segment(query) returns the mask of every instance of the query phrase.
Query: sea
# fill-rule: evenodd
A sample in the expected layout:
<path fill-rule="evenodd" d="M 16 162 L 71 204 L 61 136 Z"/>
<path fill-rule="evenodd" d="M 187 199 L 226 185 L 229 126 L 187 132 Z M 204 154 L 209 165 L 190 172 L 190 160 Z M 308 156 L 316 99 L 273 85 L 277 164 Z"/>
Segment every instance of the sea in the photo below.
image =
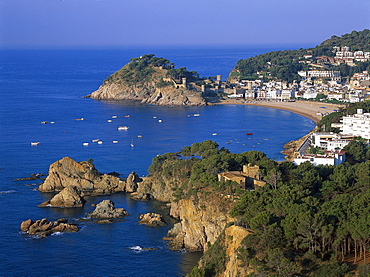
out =
<path fill-rule="evenodd" d="M 274 50 L 290 49 L 286 46 L 210 47 L 147 47 L 112 49 L 6 49 L 0 50 L 0 91 L 1 95 L 0 130 L 0 276 L 183 276 L 190 272 L 202 253 L 169 250 L 163 238 L 176 221 L 168 216 L 168 211 L 163 203 L 154 201 L 142 202 L 132 200 L 124 193 L 88 198 L 84 208 L 39 208 L 39 204 L 51 198 L 54 194 L 38 192 L 37 188 L 42 180 L 16 180 L 36 174 L 47 174 L 50 164 L 67 156 L 77 161 L 92 160 L 98 171 L 103 173 L 118 172 L 123 179 L 132 171 L 144 177 L 153 157 L 168 152 L 176 152 L 196 142 L 211 140 L 235 153 L 240 153 L 253 150 L 265 152 L 269 158 L 279 161 L 285 159 L 281 153 L 286 142 L 299 138 L 314 128 L 315 124 L 312 120 L 288 111 L 262 107 L 235 105 L 221 105 L 201 107 L 162 107 L 127 101 L 99 101 L 82 97 L 97 89 L 108 76 L 128 63 L 131 58 L 151 53 L 168 59 L 178 67 L 185 67 L 207 77 L 221 74 L 224 81 L 238 60 Z M 21 222 L 28 219 L 37 220 L 44 218 L 54 220 L 65 217 L 78 224 L 80 231 L 76 233 L 57 233 L 46 238 L 33 237 L 19 231 Z M 126 209 L 130 215 L 112 224 L 99 224 L 92 222 L 78 221 L 94 209 L 93 205 L 105 199 L 111 199 L 117 207 Z M 156 211 L 163 215 L 168 224 L 164 227 L 153 228 L 138 223 L 138 214 Z M 118 131 L 118 126 L 129 126 L 127 131 Z M 102 143 L 91 142 L 98 138 Z M 30 144 L 39 141 L 38 145 Z"/>

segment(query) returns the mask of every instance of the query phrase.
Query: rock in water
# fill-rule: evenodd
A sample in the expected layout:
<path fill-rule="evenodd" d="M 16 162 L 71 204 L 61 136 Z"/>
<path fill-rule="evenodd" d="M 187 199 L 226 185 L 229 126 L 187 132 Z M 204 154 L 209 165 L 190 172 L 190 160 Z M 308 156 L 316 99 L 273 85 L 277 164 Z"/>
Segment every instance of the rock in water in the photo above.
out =
<path fill-rule="evenodd" d="M 88 216 L 92 218 L 103 219 L 107 219 L 120 218 L 128 215 L 128 213 L 125 209 L 121 208 L 115 208 L 114 204 L 115 203 L 110 200 L 103 200 L 103 201 L 97 204 L 95 210 Z"/>
<path fill-rule="evenodd" d="M 138 187 L 138 182 L 141 182 L 142 180 L 135 172 L 131 172 L 127 178 L 126 183 L 126 192 L 131 192 L 129 193 L 136 192 L 136 191 Z"/>
<path fill-rule="evenodd" d="M 84 193 L 84 195 L 102 195 L 109 194 L 125 190 L 125 182 L 114 176 L 105 174 L 100 174 L 96 169 L 92 163 L 85 161 L 77 162 L 68 157 L 65 157 L 58 161 L 57 161 L 50 165 L 48 176 L 43 184 L 40 185 L 38 189 L 42 192 L 49 192 L 60 191 L 67 187 L 75 187 Z"/>
<path fill-rule="evenodd" d="M 156 213 L 147 213 L 143 215 L 141 214 L 139 217 L 140 220 L 139 223 L 144 224 L 151 226 L 157 227 L 158 226 L 165 226 L 166 224 L 167 223 L 163 220 L 162 216 Z"/>
<path fill-rule="evenodd" d="M 50 200 L 43 203 L 38 206 L 43 207 L 48 206 L 59 207 L 82 207 L 85 203 L 86 202 L 82 196 L 81 191 L 77 188 L 73 186 L 69 187 L 65 187 L 62 191 L 57 194 Z"/>
<path fill-rule="evenodd" d="M 54 233 L 59 232 L 77 232 L 79 229 L 77 225 L 71 224 L 68 223 L 68 219 L 58 219 L 57 221 L 53 222 L 49 221 L 48 219 L 44 218 L 45 219 L 38 220 L 34 222 L 34 221 L 30 219 L 22 222 L 20 227 L 21 231 L 28 233 L 30 235 L 35 235 L 39 237 L 45 237 Z"/>

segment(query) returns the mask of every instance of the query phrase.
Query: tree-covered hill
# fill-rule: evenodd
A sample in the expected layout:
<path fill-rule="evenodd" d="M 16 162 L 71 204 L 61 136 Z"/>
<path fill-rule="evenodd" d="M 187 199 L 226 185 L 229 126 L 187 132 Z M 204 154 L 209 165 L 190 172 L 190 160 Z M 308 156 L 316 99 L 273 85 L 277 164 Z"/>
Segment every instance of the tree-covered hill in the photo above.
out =
<path fill-rule="evenodd" d="M 350 46 L 352 51 L 362 50 L 363 51 L 370 51 L 370 29 L 366 29 L 360 32 L 354 31 L 341 37 L 333 36 L 314 48 L 294 50 L 276 51 L 263 54 L 243 60 L 244 59 L 239 60 L 229 76 L 229 81 L 234 80 L 248 79 L 251 80 L 257 79 L 260 75 L 264 75 L 266 78 L 273 77 L 290 82 L 294 80 L 299 80 L 300 78 L 297 72 L 301 70 L 309 70 L 309 64 L 305 63 L 304 55 L 308 54 L 314 57 L 325 56 L 332 57 L 336 54 L 332 51 L 334 46 Z M 363 70 L 369 67 L 369 62 L 365 67 L 361 66 L 358 70 L 351 70 L 355 72 Z M 340 70 L 340 68 L 331 68 L 334 70 Z"/>
<path fill-rule="evenodd" d="M 318 52 L 314 52 L 315 55 L 322 55 L 333 56 L 332 50 L 334 46 L 346 46 L 350 47 L 351 51 L 355 51 L 359 50 L 367 52 L 370 51 L 370 29 L 365 29 L 359 32 L 357 31 L 353 31 L 340 37 L 334 35 L 329 39 L 322 42 L 318 47 L 312 48 Z"/>
<path fill-rule="evenodd" d="M 130 59 L 130 62 L 122 68 L 111 75 L 104 81 L 105 84 L 113 82 L 125 82 L 129 84 L 136 85 L 139 83 L 147 82 L 154 75 L 160 75 L 155 79 L 158 79 L 159 86 L 170 86 L 173 84 L 169 82 L 166 84 L 161 81 L 163 77 L 170 77 L 177 81 L 181 81 L 183 77 L 187 78 L 188 82 L 198 80 L 199 76 L 197 72 L 193 71 L 189 71 L 184 67 L 179 68 L 175 70 L 175 65 L 168 60 L 168 59 L 156 57 L 154 54 L 147 54 L 139 57 Z"/>
<path fill-rule="evenodd" d="M 169 153 L 155 157 L 148 171 L 155 176 L 170 176 L 181 181 L 173 192 L 176 199 L 192 198 L 196 202 L 196 197 L 204 194 L 207 198 L 213 193 L 224 193 L 236 199 L 234 207 L 230 212 L 236 219 L 235 225 L 247 227 L 254 232 L 247 236 L 238 250 L 238 258 L 241 262 L 240 266 L 247 268 L 254 272 L 251 276 L 343 276 L 351 270 L 355 269 L 366 274 L 370 273 L 370 267 L 365 265 L 364 256 L 370 245 L 370 162 L 369 158 L 370 148 L 360 142 L 354 141 L 352 147 L 356 148 L 358 143 L 362 145 L 364 160 L 353 164 L 345 163 L 335 166 L 315 166 L 307 162 L 297 166 L 291 162 L 278 163 L 267 158 L 263 152 L 253 151 L 236 154 L 231 153 L 225 148 L 218 149 L 217 143 L 210 141 L 195 143 L 190 147 L 185 147 L 180 153 Z M 220 183 L 217 179 L 217 172 L 240 170 L 243 165 L 249 163 L 259 165 L 261 175 L 268 184 L 256 190 L 242 190 L 237 183 L 229 181 Z M 191 276 L 221 276 L 225 268 L 225 248 L 216 241 L 205 254 L 201 262 L 192 271 Z M 343 263 L 349 257 L 360 262 L 359 266 Z"/>

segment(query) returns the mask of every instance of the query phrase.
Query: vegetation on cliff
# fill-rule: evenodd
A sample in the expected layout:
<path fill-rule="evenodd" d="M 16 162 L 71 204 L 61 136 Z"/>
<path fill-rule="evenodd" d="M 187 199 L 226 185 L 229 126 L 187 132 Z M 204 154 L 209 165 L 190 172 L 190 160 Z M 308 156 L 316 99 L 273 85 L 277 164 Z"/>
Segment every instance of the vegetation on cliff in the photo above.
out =
<path fill-rule="evenodd" d="M 188 71 L 185 66 L 175 70 L 175 65 L 167 59 L 157 57 L 153 54 L 147 54 L 139 57 L 130 59 L 130 62 L 107 78 L 99 88 L 86 97 L 102 100 L 106 100 L 110 99 L 117 100 L 138 100 L 145 103 L 160 105 L 189 106 L 200 105 L 207 105 L 199 88 L 199 83 L 204 79 L 200 79 L 198 73 L 194 71 Z"/>
<path fill-rule="evenodd" d="M 175 199 L 191 198 L 202 193 L 222 192 L 234 198 L 234 207 L 230 213 L 236 220 L 234 224 L 254 231 L 247 236 L 238 250 L 238 257 L 241 266 L 254 272 L 251 276 L 266 276 L 270 274 L 277 276 L 342 276 L 358 263 L 358 271 L 369 272 L 369 266 L 363 265 L 370 259 L 364 257 L 370 246 L 370 161 L 367 154 L 370 150 L 361 142 L 355 141 L 348 146 L 348 150 L 354 158 L 352 164 L 347 162 L 336 166 L 315 166 L 309 163 L 297 165 L 287 161 L 279 163 L 269 159 L 262 152 L 254 151 L 234 154 L 223 148 L 219 149 L 217 143 L 210 140 L 183 148 L 180 153 L 169 153 L 154 158 L 150 170 L 150 174 L 180 177 L 182 181 L 174 191 Z M 249 163 L 259 165 L 261 175 L 266 185 L 256 190 L 242 190 L 236 182 L 218 182 L 217 173 L 226 171 L 241 170 L 242 166 Z M 221 274 L 227 259 L 224 255 L 224 243 L 225 237 L 221 237 L 209 249 L 199 264 L 192 272 L 192 276 L 212 276 Z M 344 263 L 351 259 L 353 263 Z"/>
<path fill-rule="evenodd" d="M 195 143 L 190 146 L 184 147 L 181 152 L 175 153 L 167 153 L 153 158 L 152 163 L 149 168 L 149 173 L 160 178 L 172 178 L 178 181 L 181 180 L 176 188 L 174 188 L 174 194 L 175 199 L 187 198 L 200 192 L 209 191 L 214 191 L 237 195 L 243 193 L 238 184 L 230 181 L 226 182 L 218 182 L 217 173 L 227 171 L 241 171 L 244 164 L 250 163 L 259 165 L 262 173 L 267 176 L 275 169 L 277 163 L 267 158 L 263 152 L 257 151 L 244 152 L 240 154 L 231 153 L 225 148 L 219 149 L 219 145 L 215 142 L 208 140 L 200 143 Z"/>
<path fill-rule="evenodd" d="M 341 262 L 348 261 L 350 256 L 357 263 L 362 260 L 359 264 L 366 264 L 366 254 L 370 245 L 370 160 L 352 165 L 347 163 L 336 166 L 320 166 L 316 167 L 309 163 L 304 163 L 298 166 L 286 163 L 284 167 L 277 168 L 282 174 L 276 190 L 269 186 L 253 191 L 247 191 L 236 204 L 230 214 L 240 219 L 238 223 L 253 230 L 254 234 L 247 236 L 243 242 L 244 246 L 239 249 L 239 258 L 244 266 L 255 269 L 251 276 L 264 276 L 272 273 L 278 276 L 342 276 L 351 269 L 349 265 Z M 369 273 L 370 268 L 365 265 L 361 268 Z"/>
<path fill-rule="evenodd" d="M 175 65 L 168 60 L 168 59 L 156 57 L 154 54 L 148 54 L 135 58 L 131 58 L 129 63 L 122 68 L 111 75 L 104 81 L 104 84 L 115 82 L 125 82 L 131 85 L 136 85 L 139 83 L 148 82 L 155 72 L 160 73 L 161 77 L 171 77 L 179 81 L 184 77 L 185 77 L 191 81 L 197 80 L 199 76 L 198 72 L 192 71 L 188 71 L 185 66 L 178 69 L 174 69 Z M 171 82 L 167 82 L 162 80 L 162 78 L 158 78 L 159 87 L 171 86 L 174 84 Z"/>
<path fill-rule="evenodd" d="M 300 80 L 300 76 L 296 73 L 301 70 L 308 70 L 310 66 L 306 63 L 299 63 L 305 54 L 309 53 L 315 56 L 324 56 L 332 57 L 334 56 L 333 49 L 334 46 L 349 46 L 354 51 L 360 50 L 365 51 L 370 51 L 370 29 L 366 29 L 360 32 L 354 31 L 341 37 L 333 36 L 314 48 L 294 50 L 276 51 L 263 54 L 243 60 L 239 60 L 230 75 L 230 78 L 254 80 L 258 78 L 256 72 L 263 74 L 267 72 L 273 77 L 290 82 L 294 80 Z M 343 77 L 351 75 L 356 72 L 360 72 L 370 69 L 370 62 L 359 62 L 356 66 L 352 67 L 344 64 L 339 66 L 328 66 L 332 70 L 339 70 Z"/>

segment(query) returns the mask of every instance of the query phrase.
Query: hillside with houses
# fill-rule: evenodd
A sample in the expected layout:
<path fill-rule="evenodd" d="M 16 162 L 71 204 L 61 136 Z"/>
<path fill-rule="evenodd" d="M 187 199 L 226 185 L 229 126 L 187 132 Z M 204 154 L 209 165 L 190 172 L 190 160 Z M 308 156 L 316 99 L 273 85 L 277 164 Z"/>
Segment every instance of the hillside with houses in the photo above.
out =
<path fill-rule="evenodd" d="M 248 100 L 284 101 L 294 99 L 324 100 L 355 103 L 363 101 L 370 93 L 370 79 L 369 75 L 370 65 L 370 30 L 366 29 L 360 32 L 353 32 L 340 37 L 333 37 L 314 48 L 271 52 L 244 60 L 239 60 L 235 67 L 231 72 L 226 83 L 222 87 L 224 91 L 217 90 L 217 92 L 224 92 L 229 98 L 241 98 Z"/>

